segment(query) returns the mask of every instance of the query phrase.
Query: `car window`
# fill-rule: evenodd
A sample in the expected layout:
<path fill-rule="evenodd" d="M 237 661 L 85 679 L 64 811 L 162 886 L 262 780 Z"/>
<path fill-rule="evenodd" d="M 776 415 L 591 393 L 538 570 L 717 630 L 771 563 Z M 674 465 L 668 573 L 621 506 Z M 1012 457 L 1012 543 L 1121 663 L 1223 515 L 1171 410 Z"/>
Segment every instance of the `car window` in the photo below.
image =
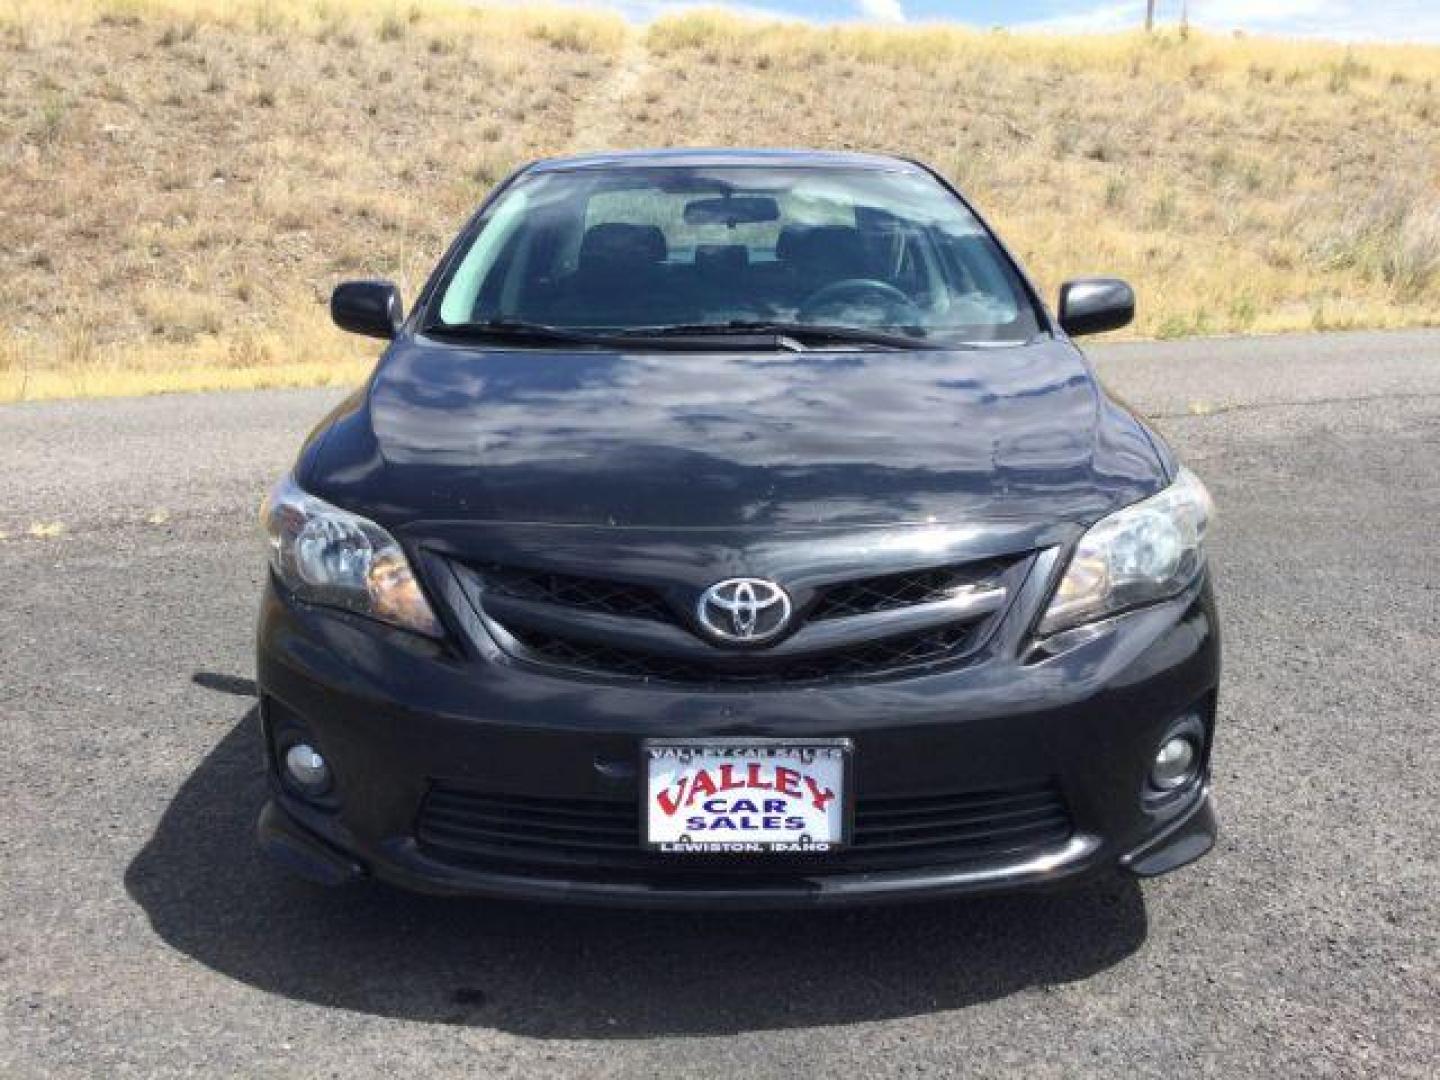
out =
<path fill-rule="evenodd" d="M 452 271 L 439 285 L 439 320 L 450 325 L 505 318 L 570 328 L 620 330 L 764 320 L 884 330 L 945 340 L 1022 341 L 1037 333 L 1038 321 L 1011 263 L 965 206 L 933 178 L 919 171 L 864 168 L 776 168 L 739 166 L 700 168 L 626 168 L 543 172 L 520 178 L 488 211 Z"/>

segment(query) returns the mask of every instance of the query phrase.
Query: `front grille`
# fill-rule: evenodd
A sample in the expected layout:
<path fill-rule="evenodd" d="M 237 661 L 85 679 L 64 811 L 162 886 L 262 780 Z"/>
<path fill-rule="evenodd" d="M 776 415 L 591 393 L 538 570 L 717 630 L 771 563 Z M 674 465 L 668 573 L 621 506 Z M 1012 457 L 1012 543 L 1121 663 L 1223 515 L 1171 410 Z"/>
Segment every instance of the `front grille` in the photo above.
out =
<path fill-rule="evenodd" d="M 858 797 L 851 848 L 821 855 L 764 857 L 727 855 L 664 856 L 642 850 L 639 800 L 559 798 L 489 793 L 446 783 L 433 784 L 422 805 L 415 834 L 423 850 L 434 859 L 457 864 L 521 864 L 543 870 L 591 866 L 614 870 L 687 873 L 843 872 L 1019 861 L 1063 845 L 1073 834 L 1073 823 L 1062 794 L 1052 781 L 1038 781 L 989 790 L 917 796 Z"/>
<path fill-rule="evenodd" d="M 639 585 L 543 571 L 534 571 L 491 565 L 482 571 L 488 588 L 507 596 L 592 612 L 666 622 L 674 622 L 672 610 L 654 591 Z"/>
<path fill-rule="evenodd" d="M 1006 564 L 998 559 L 962 565 L 927 569 L 840 583 L 823 590 L 809 617 L 818 620 L 882 612 L 947 599 L 966 589 L 994 580 L 1003 573 Z"/>
<path fill-rule="evenodd" d="M 736 649 L 718 645 L 696 628 L 693 610 L 701 591 L 694 583 L 662 586 L 504 565 L 458 566 L 475 605 L 483 611 L 502 646 L 518 658 L 573 674 L 694 685 L 748 683 L 790 684 L 835 679 L 860 679 L 908 673 L 965 658 L 978 648 L 1000 613 L 996 601 L 964 610 L 938 605 L 905 617 L 905 611 L 969 596 L 1003 597 L 1021 581 L 1030 558 L 1023 554 L 830 582 L 796 595 L 795 624 L 780 642 L 795 638 L 784 648 Z"/>
<path fill-rule="evenodd" d="M 645 680 L 684 683 L 794 683 L 839 678 L 857 678 L 937 663 L 960 651 L 973 632 L 972 626 L 953 624 L 828 652 L 776 659 L 762 652 L 744 656 L 726 653 L 724 662 L 694 661 L 547 634 L 516 631 L 513 635 L 529 653 L 562 667 Z"/>

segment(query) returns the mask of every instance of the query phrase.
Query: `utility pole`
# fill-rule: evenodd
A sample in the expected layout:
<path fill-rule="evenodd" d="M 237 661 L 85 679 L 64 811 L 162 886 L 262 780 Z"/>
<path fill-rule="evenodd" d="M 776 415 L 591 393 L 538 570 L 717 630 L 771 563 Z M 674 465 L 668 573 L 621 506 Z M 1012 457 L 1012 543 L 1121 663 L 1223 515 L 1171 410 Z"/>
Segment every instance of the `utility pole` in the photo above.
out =
<path fill-rule="evenodd" d="M 1156 0 L 1147 0 L 1146 5 L 1145 29 L 1148 34 L 1153 30 L 1155 7 Z"/>

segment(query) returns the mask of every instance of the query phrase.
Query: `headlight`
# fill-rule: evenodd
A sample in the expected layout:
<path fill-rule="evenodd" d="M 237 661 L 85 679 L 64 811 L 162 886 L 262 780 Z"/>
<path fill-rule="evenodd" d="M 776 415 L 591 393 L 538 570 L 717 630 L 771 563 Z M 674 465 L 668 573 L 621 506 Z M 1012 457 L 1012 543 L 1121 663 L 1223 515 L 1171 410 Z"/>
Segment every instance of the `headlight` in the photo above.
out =
<path fill-rule="evenodd" d="M 1125 508 L 1097 522 L 1082 537 L 1038 627 L 1038 634 L 1048 635 L 1137 606 L 1175 596 L 1194 580 L 1204 566 L 1203 539 L 1214 508 L 1208 493 L 1194 473 L 1182 468 L 1173 483 L 1155 496 Z"/>
<path fill-rule="evenodd" d="M 317 604 L 345 609 L 436 638 L 443 632 L 400 546 L 388 532 L 369 520 L 333 506 L 302 491 L 289 476 L 274 489 L 262 507 L 260 520 L 269 537 L 271 566 L 283 583 L 302 599 Z"/>

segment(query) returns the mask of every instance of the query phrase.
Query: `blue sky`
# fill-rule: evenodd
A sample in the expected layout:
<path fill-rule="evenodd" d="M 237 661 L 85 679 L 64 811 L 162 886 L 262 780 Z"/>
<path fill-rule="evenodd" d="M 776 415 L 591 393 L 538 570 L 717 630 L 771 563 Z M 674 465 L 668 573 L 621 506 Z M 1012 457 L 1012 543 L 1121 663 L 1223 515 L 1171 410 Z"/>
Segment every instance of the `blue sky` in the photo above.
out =
<path fill-rule="evenodd" d="M 636 21 L 646 21 L 666 12 L 697 6 L 722 7 L 820 22 L 860 20 L 881 23 L 956 21 L 984 27 L 999 26 L 1072 32 L 1117 30 L 1141 24 L 1146 0 L 807 0 L 738 0 L 729 4 L 695 0 L 593 0 L 597 5 L 617 8 Z M 1218 31 L 1242 29 L 1252 33 L 1357 40 L 1383 40 L 1440 43 L 1440 0 L 1187 0 L 1191 24 Z M 1161 22 L 1179 20 L 1182 0 L 1156 0 Z"/>

